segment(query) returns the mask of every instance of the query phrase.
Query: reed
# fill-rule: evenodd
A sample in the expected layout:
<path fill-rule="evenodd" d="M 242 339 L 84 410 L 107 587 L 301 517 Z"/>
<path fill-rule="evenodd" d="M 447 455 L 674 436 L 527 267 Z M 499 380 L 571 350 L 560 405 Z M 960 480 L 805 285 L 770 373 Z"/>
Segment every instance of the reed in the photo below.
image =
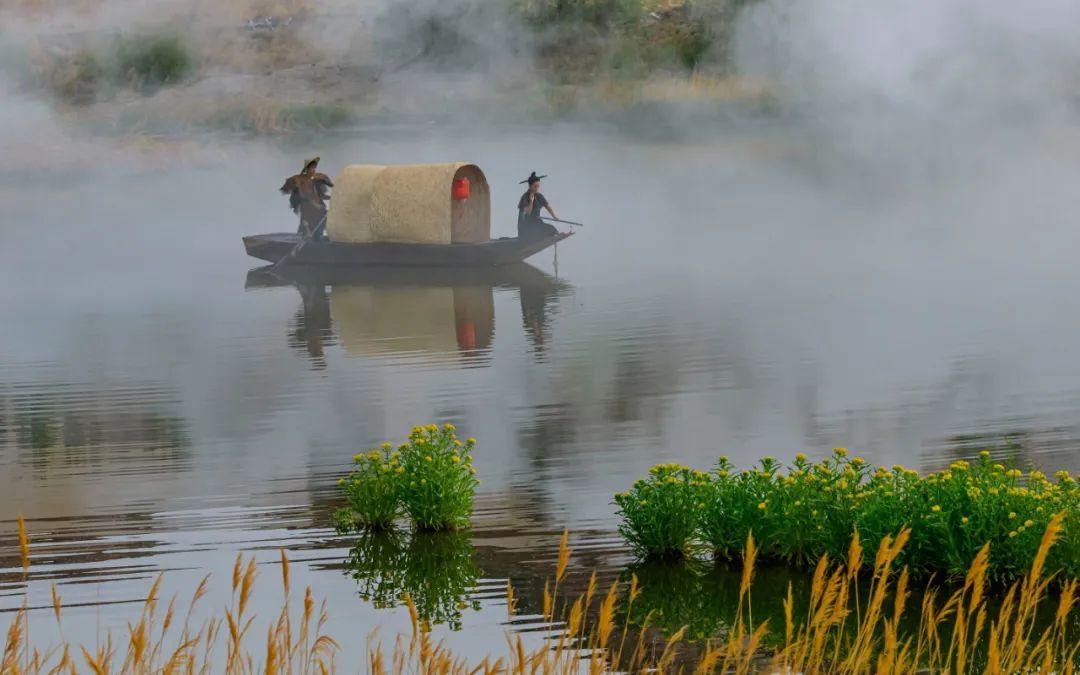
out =
<path fill-rule="evenodd" d="M 1047 562 L 1062 533 L 1063 516 L 1051 517 L 1027 574 L 1007 589 L 1002 603 L 992 612 L 988 604 L 990 545 L 983 545 L 962 582 L 948 595 L 927 594 L 918 606 L 908 606 L 908 574 L 897 566 L 911 537 L 908 528 L 882 540 L 868 569 L 862 565 L 861 543 L 852 540 L 846 556 L 835 562 L 823 556 L 815 567 L 807 611 L 795 612 L 789 588 L 782 625 L 758 622 L 740 608 L 722 633 L 697 645 L 697 656 L 689 659 L 683 648 L 684 629 L 675 630 L 665 641 L 650 643 L 644 630 L 631 631 L 628 623 L 619 624 L 620 604 L 631 611 L 642 590 L 635 576 L 627 584 L 616 581 L 598 595 L 594 575 L 584 594 L 561 599 L 557 590 L 567 574 L 571 552 L 566 534 L 560 541 L 557 568 L 545 594 L 550 629 L 540 646 L 527 648 L 520 634 L 509 634 L 502 652 L 470 664 L 433 637 L 411 596 L 405 595 L 412 628 L 387 644 L 369 633 L 365 662 L 368 672 L 383 674 L 549 673 L 658 672 L 955 673 L 1075 672 L 1080 645 L 1075 626 L 1077 582 L 1047 573 Z M 123 642 L 108 634 L 92 647 L 64 642 L 44 648 L 30 643 L 25 606 L 10 622 L 0 668 L 1 673 L 210 673 L 336 673 L 339 645 L 324 632 L 327 615 L 325 603 L 318 607 L 309 586 L 298 609 L 293 610 L 288 556 L 282 550 L 280 567 L 284 601 L 278 616 L 255 617 L 248 611 L 258 583 L 254 560 L 238 556 L 233 567 L 231 592 L 222 613 L 194 627 L 190 620 L 194 609 L 207 592 L 207 578 L 197 587 L 180 622 L 175 596 L 165 605 L 159 595 L 161 576 L 150 585 L 136 620 L 128 625 Z M 755 577 L 753 543 L 748 539 L 739 597 L 749 602 Z M 870 581 L 865 606 L 855 603 L 861 576 Z M 265 638 L 256 643 L 252 631 L 256 622 L 266 625 Z M 56 622 L 63 622 L 60 596 L 53 595 Z M 905 629 L 901 619 L 910 614 L 916 618 L 915 628 Z M 1048 589 L 1055 580 L 1062 589 L 1053 600 Z M 513 593 L 507 586 L 508 607 L 513 607 Z"/>

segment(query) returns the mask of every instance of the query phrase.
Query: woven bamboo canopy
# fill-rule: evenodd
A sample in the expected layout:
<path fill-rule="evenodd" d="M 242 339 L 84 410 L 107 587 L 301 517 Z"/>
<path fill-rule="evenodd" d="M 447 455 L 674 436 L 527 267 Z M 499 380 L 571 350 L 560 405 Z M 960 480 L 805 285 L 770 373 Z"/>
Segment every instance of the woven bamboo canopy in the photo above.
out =
<path fill-rule="evenodd" d="M 348 165 L 336 176 L 327 222 L 327 231 L 331 241 L 349 243 L 391 242 L 444 244 L 459 243 L 480 243 L 490 240 L 490 194 L 487 180 L 478 166 L 465 163 L 407 165 Z M 451 196 L 454 179 L 468 179 L 471 193 L 468 199 L 456 200 Z"/>

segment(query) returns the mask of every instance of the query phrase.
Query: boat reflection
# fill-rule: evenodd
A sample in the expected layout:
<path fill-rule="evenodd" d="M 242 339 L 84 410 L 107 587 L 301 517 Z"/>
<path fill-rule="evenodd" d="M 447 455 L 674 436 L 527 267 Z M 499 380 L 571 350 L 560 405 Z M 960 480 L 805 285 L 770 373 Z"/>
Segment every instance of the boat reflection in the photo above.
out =
<path fill-rule="evenodd" d="M 535 353 L 542 355 L 549 339 L 550 309 L 570 286 L 525 263 L 503 267 L 483 269 L 471 268 L 371 268 L 363 270 L 307 269 L 300 268 L 275 270 L 270 266 L 249 271 L 244 288 L 250 289 L 293 285 L 300 292 L 302 304 L 289 330 L 289 345 L 308 355 L 317 367 L 325 367 L 325 348 L 338 342 L 348 355 L 421 355 L 427 359 L 456 355 L 470 363 L 486 363 L 495 336 L 495 289 L 518 289 L 524 330 Z"/>

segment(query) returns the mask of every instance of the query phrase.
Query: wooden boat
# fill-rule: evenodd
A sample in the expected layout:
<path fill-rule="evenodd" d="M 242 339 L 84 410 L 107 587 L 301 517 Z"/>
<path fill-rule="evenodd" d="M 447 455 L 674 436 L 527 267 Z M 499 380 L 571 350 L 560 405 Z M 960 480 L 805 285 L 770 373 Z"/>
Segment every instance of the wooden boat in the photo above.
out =
<path fill-rule="evenodd" d="M 489 267 L 516 264 L 570 236 L 573 232 L 539 233 L 535 237 L 491 239 L 489 186 L 481 169 L 473 164 L 451 163 L 401 166 L 353 165 L 345 167 L 335 178 L 332 199 L 325 223 L 328 239 L 302 242 L 298 234 L 281 233 L 246 236 L 243 240 L 247 254 L 272 263 L 323 266 Z"/>
<path fill-rule="evenodd" d="M 300 248 L 289 262 L 306 265 L 361 266 L 366 265 L 437 266 L 497 266 L 518 263 L 570 236 L 569 231 L 538 239 L 502 238 L 479 243 L 457 243 L 443 244 L 380 242 L 362 243 L 348 243 L 329 241 L 309 241 Z M 300 243 L 300 235 L 287 233 L 248 235 L 243 240 L 247 255 L 276 264 Z"/>

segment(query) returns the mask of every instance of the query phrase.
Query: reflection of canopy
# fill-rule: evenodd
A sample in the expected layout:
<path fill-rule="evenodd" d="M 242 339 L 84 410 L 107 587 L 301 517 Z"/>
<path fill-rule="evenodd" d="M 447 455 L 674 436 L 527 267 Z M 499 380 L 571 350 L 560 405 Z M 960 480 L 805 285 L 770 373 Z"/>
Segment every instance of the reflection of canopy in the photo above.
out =
<path fill-rule="evenodd" d="M 407 352 L 449 353 L 489 348 L 494 330 L 494 307 L 492 287 L 350 286 L 332 286 L 330 300 L 331 314 L 338 327 L 341 344 L 350 355 Z"/>
<path fill-rule="evenodd" d="M 405 242 L 443 244 L 484 242 L 490 240 L 490 199 L 487 181 L 480 168 L 470 163 L 437 164 L 388 166 L 380 165 L 347 165 L 336 178 L 327 223 L 327 232 L 332 241 L 357 243 L 372 242 Z M 453 181 L 462 178 L 469 179 L 471 196 L 466 200 L 454 200 L 451 193 Z"/>

